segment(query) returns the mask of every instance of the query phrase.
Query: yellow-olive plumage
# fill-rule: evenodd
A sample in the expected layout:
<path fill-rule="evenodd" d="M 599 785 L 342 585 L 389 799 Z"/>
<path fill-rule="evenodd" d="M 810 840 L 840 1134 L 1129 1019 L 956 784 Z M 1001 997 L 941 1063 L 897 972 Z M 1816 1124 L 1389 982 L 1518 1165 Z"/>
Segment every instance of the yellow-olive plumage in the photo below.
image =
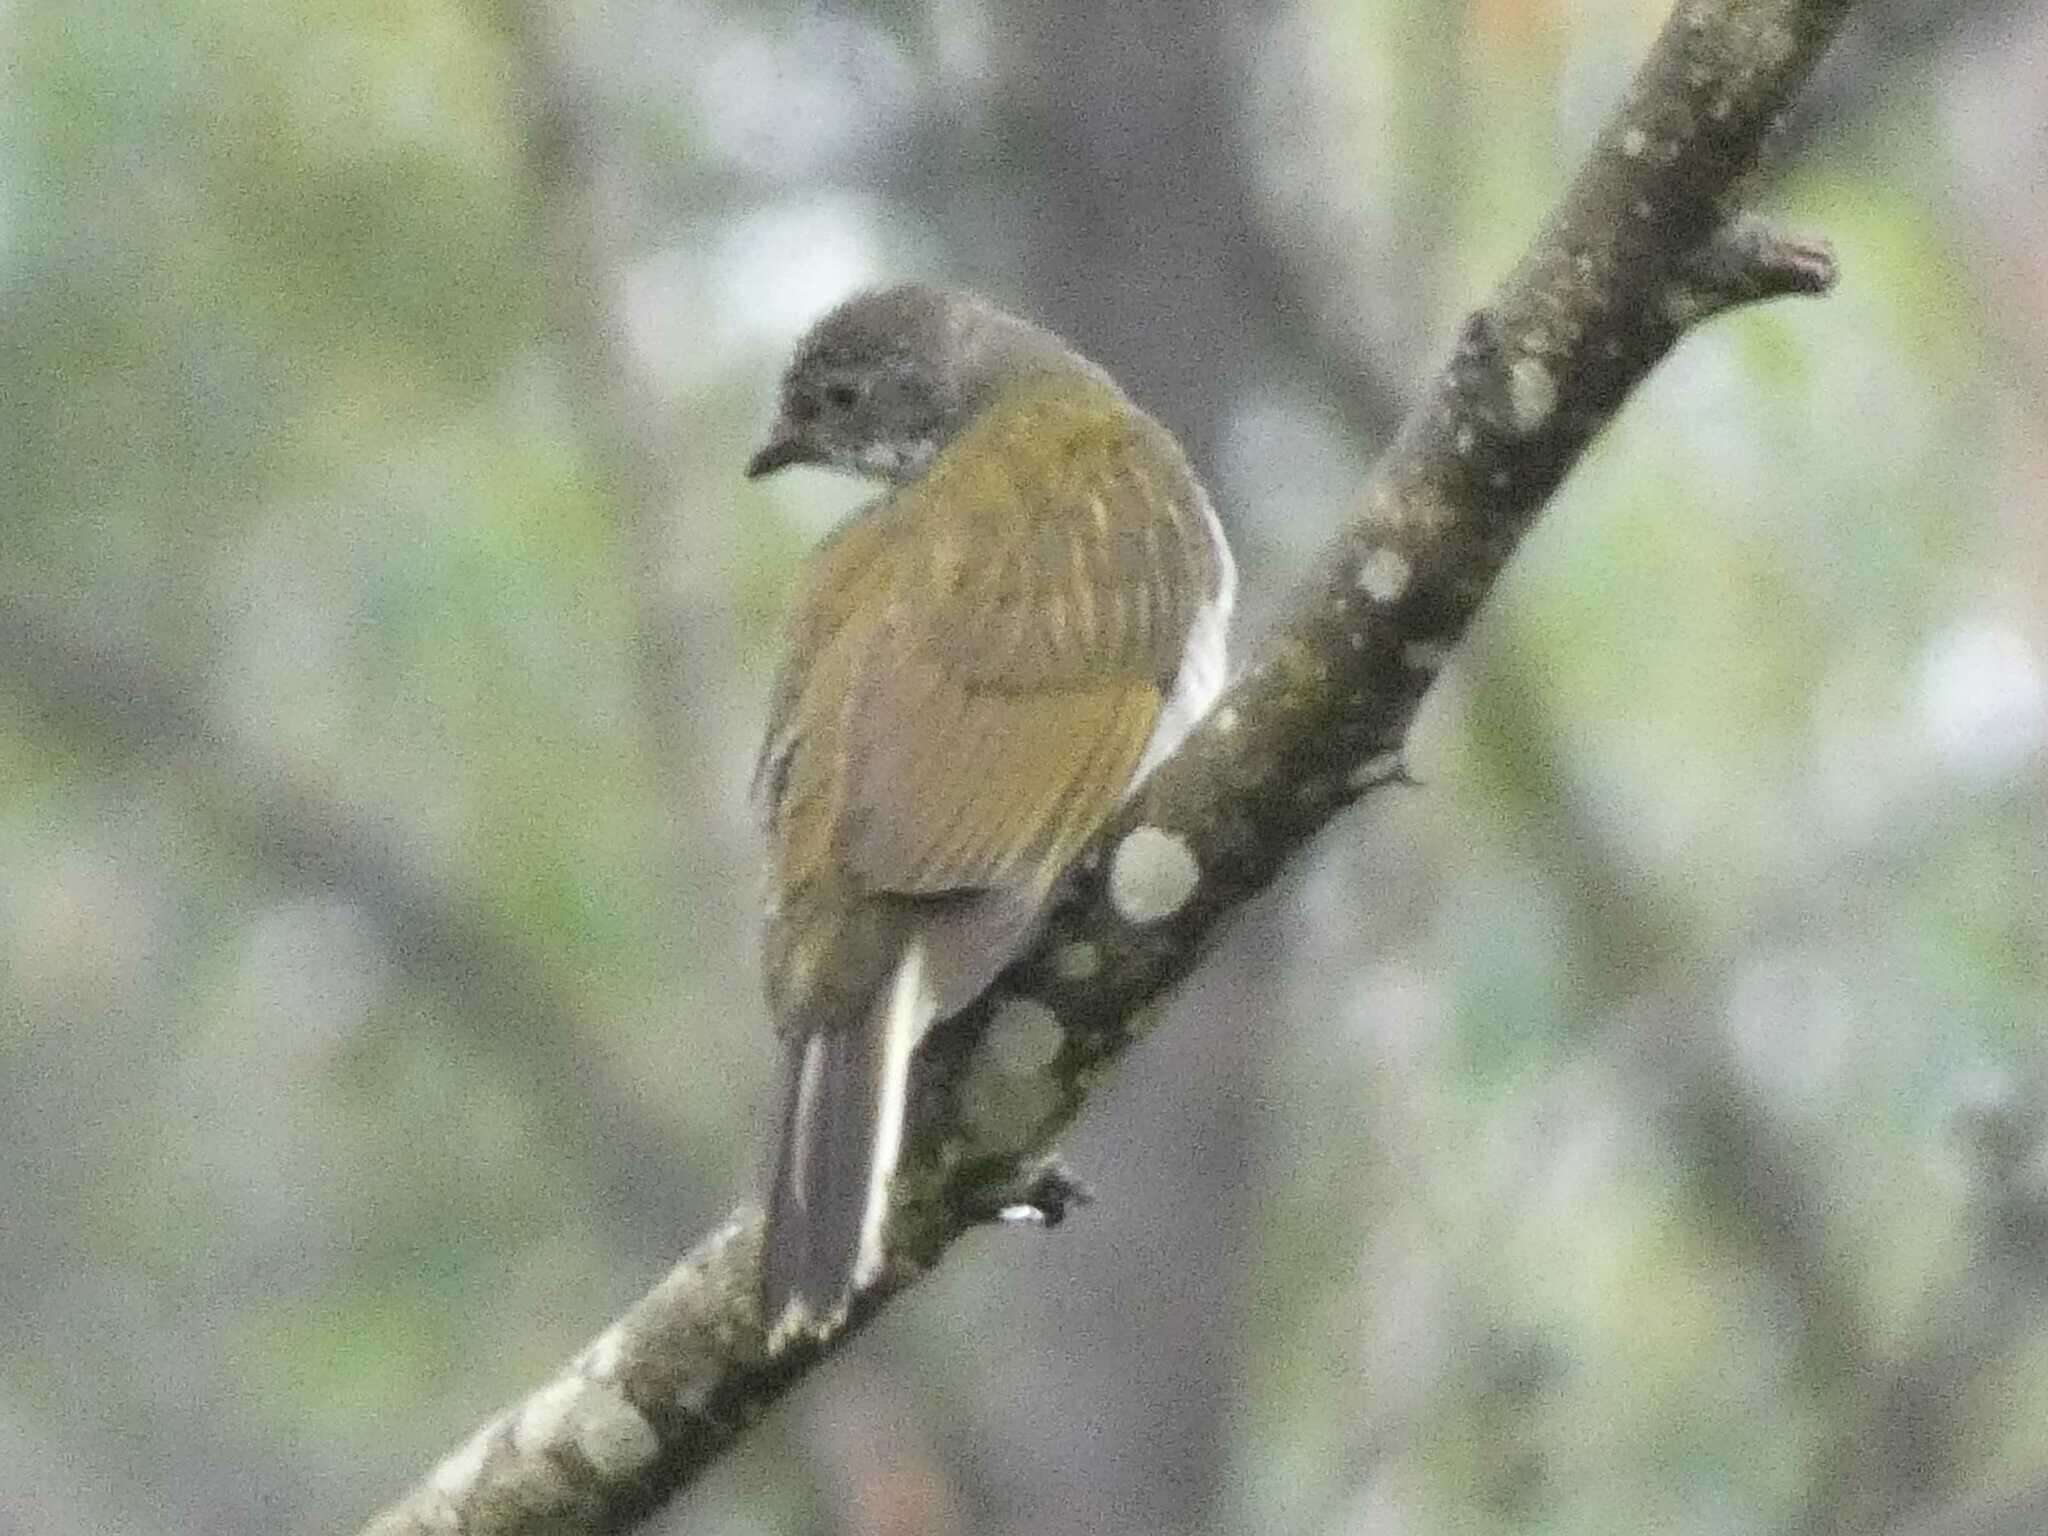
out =
<path fill-rule="evenodd" d="M 880 1263 L 888 1180 L 900 1143 L 909 1049 L 928 1024 L 963 1008 L 1017 954 L 1066 864 L 1221 684 L 1222 634 L 1234 577 L 1214 517 L 1177 444 L 1100 372 L 1046 333 L 963 296 L 907 287 L 852 299 L 813 329 L 784 381 L 782 417 L 752 472 L 808 461 L 888 476 L 896 485 L 837 531 L 813 559 L 792 616 L 757 779 L 774 883 L 766 956 L 769 1001 L 790 1052 L 783 1135 L 769 1206 L 762 1293 L 771 1324 L 784 1330 L 827 1325 Z"/>

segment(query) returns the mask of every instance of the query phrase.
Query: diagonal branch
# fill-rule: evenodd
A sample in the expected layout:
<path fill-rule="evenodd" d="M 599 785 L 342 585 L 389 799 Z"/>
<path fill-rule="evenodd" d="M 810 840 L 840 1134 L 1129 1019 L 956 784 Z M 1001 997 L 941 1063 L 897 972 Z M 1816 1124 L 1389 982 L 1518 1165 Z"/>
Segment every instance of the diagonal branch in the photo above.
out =
<path fill-rule="evenodd" d="M 1689 327 L 1732 305 L 1828 288 L 1834 271 L 1827 251 L 1728 216 L 1728 201 L 1767 133 L 1845 16 L 1849 0 L 1683 0 L 1551 222 L 1490 302 L 1466 321 L 1452 357 L 1366 483 L 1356 516 L 1293 603 L 1290 619 L 1202 726 L 1097 840 L 1042 939 L 991 997 L 933 1034 L 920 1052 L 913 1140 L 900 1175 L 891 1271 L 856 1302 L 850 1333 L 996 1205 L 1060 1192 L 1042 1152 L 1080 1108 L 1103 1069 L 1150 1025 L 1161 996 L 1192 969 L 1217 926 L 1346 805 L 1398 775 L 1403 739 L 1421 699 L 1549 496 L 1592 438 Z M 753 1300 L 760 1214 L 744 1206 L 554 1379 L 495 1419 L 368 1529 L 372 1536 L 459 1530 L 472 1535 L 628 1527 L 690 1481 L 841 1338 L 768 1356 Z"/>

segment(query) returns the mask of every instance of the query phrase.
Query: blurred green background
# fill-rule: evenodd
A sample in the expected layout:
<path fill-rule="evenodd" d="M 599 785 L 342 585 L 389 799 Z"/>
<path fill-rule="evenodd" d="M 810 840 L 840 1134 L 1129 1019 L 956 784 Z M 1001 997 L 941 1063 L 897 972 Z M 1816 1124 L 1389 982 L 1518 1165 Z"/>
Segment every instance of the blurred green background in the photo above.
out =
<path fill-rule="evenodd" d="M 1661 0 L 1264 0 L 1240 6 L 915 0 L 861 6 L 16 0 L 0 30 L 0 1463 L 0 1531 L 68 1533 L 346 1530 L 595 1332 L 751 1185 L 774 1061 L 756 977 L 757 850 L 743 795 L 780 616 L 800 554 L 862 492 L 817 475 L 740 480 L 789 341 L 851 286 L 912 275 L 973 285 L 1071 334 L 1185 438 L 1225 509 L 1246 574 L 1240 653 L 1256 644 L 1460 318 L 1526 243 L 1665 11 Z M 1424 711 L 1412 760 L 1423 787 L 1370 800 L 1245 915 L 1068 1146 L 1101 1201 L 1061 1232 L 980 1235 L 655 1524 L 677 1532 L 989 1533 L 2023 1531 L 2048 1527 L 2048 1054 L 2048 12 L 2022 3 L 1871 6 L 1787 124 L 1758 202 L 1838 245 L 1839 293 L 1722 320 L 1683 345 L 1571 479 Z"/>

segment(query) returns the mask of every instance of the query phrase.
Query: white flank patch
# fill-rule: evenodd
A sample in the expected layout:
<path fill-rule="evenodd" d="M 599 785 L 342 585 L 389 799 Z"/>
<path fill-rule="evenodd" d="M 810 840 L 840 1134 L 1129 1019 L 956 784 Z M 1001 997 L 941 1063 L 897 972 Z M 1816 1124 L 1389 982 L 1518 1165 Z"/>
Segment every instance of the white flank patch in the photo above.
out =
<path fill-rule="evenodd" d="M 1212 599 L 1195 614 L 1184 646 L 1182 662 L 1125 796 L 1135 791 L 1159 763 L 1165 760 L 1207 711 L 1223 690 L 1227 668 L 1227 629 L 1236 591 L 1236 567 L 1211 504 L 1203 495 L 1200 509 L 1219 567 L 1218 589 Z"/>

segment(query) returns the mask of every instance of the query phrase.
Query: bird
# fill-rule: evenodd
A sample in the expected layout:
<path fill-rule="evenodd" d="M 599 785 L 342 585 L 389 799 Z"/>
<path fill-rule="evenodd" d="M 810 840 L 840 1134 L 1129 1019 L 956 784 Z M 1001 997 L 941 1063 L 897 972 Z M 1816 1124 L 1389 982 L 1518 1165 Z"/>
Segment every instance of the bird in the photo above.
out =
<path fill-rule="evenodd" d="M 930 1028 L 966 1008 L 1027 945 L 1075 854 L 1208 710 L 1223 687 L 1236 568 L 1213 506 L 1174 436 L 1127 397 L 1107 372 L 1051 332 L 965 292 L 909 283 L 857 293 L 828 312 L 803 336 L 780 381 L 776 419 L 745 470 L 749 480 L 808 464 L 879 482 L 879 494 L 832 531 L 807 563 L 787 626 L 752 787 L 769 854 L 764 987 L 785 1055 L 781 1112 L 766 1200 L 758 1301 L 771 1344 L 842 1327 L 854 1295 L 884 1272 L 891 1182 L 903 1147 L 912 1050 Z"/>

